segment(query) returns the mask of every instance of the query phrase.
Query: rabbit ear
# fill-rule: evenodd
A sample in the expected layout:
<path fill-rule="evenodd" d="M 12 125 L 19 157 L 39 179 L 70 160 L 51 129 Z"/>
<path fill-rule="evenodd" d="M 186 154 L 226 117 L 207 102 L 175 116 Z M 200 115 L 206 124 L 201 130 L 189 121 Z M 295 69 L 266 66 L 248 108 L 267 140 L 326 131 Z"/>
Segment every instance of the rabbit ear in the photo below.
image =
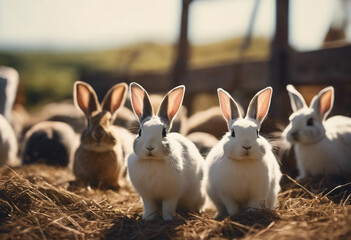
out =
<path fill-rule="evenodd" d="M 325 88 L 318 93 L 318 95 L 314 96 L 314 97 L 311 102 L 310 107 L 310 108 L 314 109 L 318 116 L 323 120 L 327 117 L 333 107 L 334 99 L 334 89 L 332 86 L 328 86 L 330 87 Z"/>
<path fill-rule="evenodd" d="M 172 121 L 178 112 L 182 104 L 184 96 L 185 88 L 184 84 L 174 88 L 170 91 L 167 94 L 163 99 L 159 108 L 158 113 L 157 115 L 164 120 L 165 120 L 168 125 L 171 126 Z"/>
<path fill-rule="evenodd" d="M 126 83 L 121 83 L 114 85 L 107 93 L 104 98 L 101 105 L 102 105 L 102 109 L 103 109 L 112 113 L 110 114 L 114 114 L 118 109 L 124 105 L 127 96 L 127 92 L 128 86 Z"/>
<path fill-rule="evenodd" d="M 249 105 L 247 113 L 247 117 L 250 118 L 255 119 L 260 123 L 262 123 L 268 112 L 270 105 L 272 93 L 273 89 L 270 87 L 268 87 L 258 92 L 252 99 Z"/>
<path fill-rule="evenodd" d="M 230 96 L 230 94 L 221 88 L 218 88 L 217 90 L 219 101 L 220 107 L 222 111 L 222 113 L 227 122 L 228 122 L 231 120 L 238 118 L 242 118 L 241 113 L 237 104 L 234 99 Z"/>
<path fill-rule="evenodd" d="M 74 93 L 73 91 L 75 105 L 81 109 L 88 118 L 90 116 L 92 112 L 101 110 L 100 109 L 100 105 L 98 101 L 97 96 L 93 88 L 87 83 L 80 81 L 76 81 L 74 84 Z"/>
<path fill-rule="evenodd" d="M 290 100 L 291 105 L 293 112 L 295 112 L 302 108 L 307 107 L 306 103 L 304 99 L 301 94 L 297 91 L 293 85 L 290 84 L 286 86 Z"/>
<path fill-rule="evenodd" d="M 154 114 L 150 99 L 145 89 L 140 85 L 138 83 L 132 82 L 130 85 L 130 97 L 132 105 L 133 110 L 135 114 L 138 118 L 140 123 L 141 122 L 147 117 L 155 115 Z"/>

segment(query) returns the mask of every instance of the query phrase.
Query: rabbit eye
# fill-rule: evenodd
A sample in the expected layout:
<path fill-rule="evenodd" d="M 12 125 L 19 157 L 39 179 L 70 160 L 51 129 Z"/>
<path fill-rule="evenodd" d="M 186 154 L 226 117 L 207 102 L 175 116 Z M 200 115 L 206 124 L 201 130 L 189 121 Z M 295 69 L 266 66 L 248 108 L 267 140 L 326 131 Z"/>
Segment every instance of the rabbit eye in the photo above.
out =
<path fill-rule="evenodd" d="M 233 137 L 235 137 L 235 132 L 236 131 L 232 130 L 231 135 Z"/>
<path fill-rule="evenodd" d="M 139 128 L 138 136 L 140 137 L 142 132 L 141 128 L 140 130 Z"/>
<path fill-rule="evenodd" d="M 313 126 L 313 118 L 309 118 L 307 121 L 307 126 Z"/>
<path fill-rule="evenodd" d="M 163 128 L 162 133 L 162 137 L 166 137 L 167 134 L 166 129 L 167 128 Z"/>

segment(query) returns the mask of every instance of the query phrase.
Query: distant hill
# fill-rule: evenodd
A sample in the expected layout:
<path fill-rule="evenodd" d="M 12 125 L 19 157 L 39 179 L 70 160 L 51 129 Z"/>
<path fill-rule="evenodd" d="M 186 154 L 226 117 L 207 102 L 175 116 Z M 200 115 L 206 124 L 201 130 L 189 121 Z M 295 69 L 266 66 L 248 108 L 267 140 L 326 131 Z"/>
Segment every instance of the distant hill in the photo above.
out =
<path fill-rule="evenodd" d="M 78 80 L 80 71 L 85 70 L 93 70 L 115 71 L 127 74 L 135 74 L 147 71 L 168 71 L 172 66 L 175 51 L 175 47 L 170 45 L 164 45 L 153 43 L 141 43 L 113 50 L 74 53 L 50 52 L 42 52 L 0 51 L 0 65 L 6 65 L 16 68 L 20 73 L 27 105 L 29 107 L 33 107 L 47 102 L 56 101 L 72 97 L 72 85 L 75 80 Z M 256 38 L 252 40 L 252 44 L 242 56 L 240 56 L 240 47 L 242 40 L 240 37 L 222 42 L 191 47 L 191 52 L 190 67 L 201 67 L 236 61 L 241 57 L 258 59 L 267 58 L 269 51 L 269 40 L 261 38 Z"/>

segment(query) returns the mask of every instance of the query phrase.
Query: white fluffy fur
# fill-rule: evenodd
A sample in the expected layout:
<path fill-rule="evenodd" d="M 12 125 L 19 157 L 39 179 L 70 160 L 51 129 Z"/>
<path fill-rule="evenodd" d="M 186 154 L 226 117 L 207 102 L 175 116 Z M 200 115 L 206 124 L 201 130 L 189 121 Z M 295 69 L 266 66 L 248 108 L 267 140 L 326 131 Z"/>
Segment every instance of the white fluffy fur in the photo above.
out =
<path fill-rule="evenodd" d="M 19 76 L 18 72 L 14 69 L 10 67 L 4 66 L 0 66 L 0 114 L 1 114 L 9 121 L 11 121 L 11 114 L 15 100 L 17 92 L 17 90 L 19 82 Z"/>
<path fill-rule="evenodd" d="M 227 118 L 228 124 L 230 130 L 210 152 L 206 159 L 208 165 L 207 174 L 207 192 L 217 209 L 216 218 L 220 219 L 226 216 L 235 214 L 246 208 L 264 208 L 275 209 L 277 206 L 277 196 L 280 189 L 280 184 L 281 172 L 276 158 L 272 152 L 272 148 L 267 140 L 257 134 L 257 132 L 264 117 L 259 121 L 251 117 L 249 112 L 246 118 L 242 118 L 240 112 L 238 115 L 229 113 L 229 115 L 224 113 L 224 116 L 234 116 Z M 224 90 L 220 89 L 222 96 L 227 95 L 228 100 L 235 102 Z M 233 130 L 236 136 L 231 135 Z M 222 106 L 226 105 L 221 102 Z M 247 150 L 243 147 L 250 148 Z M 267 112 L 269 107 L 268 103 Z"/>
<path fill-rule="evenodd" d="M 333 88 L 329 87 L 321 90 L 319 94 L 315 96 L 311 103 L 310 107 L 307 106 L 303 98 L 292 85 L 288 85 L 287 88 L 290 98 L 292 107 L 294 112 L 290 117 L 290 122 L 282 134 L 286 140 L 293 144 L 299 173 L 298 180 L 310 176 L 314 176 L 320 174 L 338 174 L 351 171 L 351 118 L 340 116 L 335 116 L 325 120 L 332 108 L 333 104 L 334 93 Z M 326 100 L 322 103 L 319 99 L 329 90 L 332 95 L 327 104 L 329 107 L 325 112 L 320 113 L 320 104 L 325 104 Z M 312 119 L 313 124 L 308 126 L 307 122 Z"/>
<path fill-rule="evenodd" d="M 12 166 L 18 164 L 18 160 L 17 156 L 18 146 L 16 137 L 14 132 L 11 126 L 8 122 L 3 115 L 0 114 L 0 166 L 5 165 L 3 164 L 8 164 Z"/>
<path fill-rule="evenodd" d="M 160 114 L 153 116 L 153 110 L 151 109 L 150 115 L 141 117 L 138 113 L 137 100 L 133 100 L 133 88 L 145 90 L 138 84 L 132 82 L 131 89 L 133 109 L 141 123 L 139 136 L 135 139 L 134 146 L 134 152 L 128 157 L 128 169 L 130 180 L 142 199 L 144 207 L 142 218 L 146 220 L 153 220 L 160 214 L 164 220 L 169 220 L 173 219 L 176 210 L 180 209 L 193 212 L 199 212 L 204 202 L 204 190 L 202 186 L 203 178 L 203 174 L 204 160 L 194 144 L 189 140 L 183 136 L 177 133 L 168 133 L 171 124 L 172 118 L 170 118 L 169 126 L 166 119 L 161 119 Z M 143 96 L 149 102 L 146 91 Z M 164 128 L 167 132 L 167 136 L 163 136 Z M 172 90 L 165 98 L 172 92 Z"/>

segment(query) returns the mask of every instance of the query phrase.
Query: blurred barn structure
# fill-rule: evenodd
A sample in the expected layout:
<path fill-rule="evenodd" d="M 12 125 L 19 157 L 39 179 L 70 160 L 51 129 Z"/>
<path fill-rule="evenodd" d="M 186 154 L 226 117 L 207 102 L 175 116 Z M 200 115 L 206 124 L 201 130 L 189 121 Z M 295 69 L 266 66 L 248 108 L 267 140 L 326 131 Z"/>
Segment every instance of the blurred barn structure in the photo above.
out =
<path fill-rule="evenodd" d="M 269 85 L 274 88 L 274 96 L 270 112 L 271 116 L 287 119 L 290 109 L 288 98 L 284 87 L 289 83 L 298 86 L 310 86 L 300 90 L 307 95 L 307 102 L 310 94 L 312 97 L 322 86 L 333 85 L 336 89 L 336 97 L 333 113 L 351 114 L 351 45 L 340 44 L 325 46 L 319 50 L 303 52 L 296 51 L 289 44 L 289 0 L 276 0 L 276 27 L 275 34 L 271 42 L 270 55 L 269 59 L 265 60 L 242 59 L 233 63 L 202 68 L 188 69 L 189 45 L 187 38 L 187 25 L 190 3 L 196 0 L 183 0 L 183 9 L 181 19 L 181 25 L 176 57 L 173 68 L 167 72 L 159 73 L 152 72 L 135 75 L 122 74 L 118 72 L 96 72 L 82 71 L 80 79 L 89 83 L 96 89 L 99 96 L 103 96 L 112 85 L 122 81 L 129 83 L 135 81 L 141 84 L 150 92 L 164 92 L 179 84 L 184 84 L 188 88 L 184 104 L 191 112 L 193 99 L 199 94 L 204 92 L 213 93 L 219 86 L 230 92 L 235 90 L 239 90 L 250 95 L 256 91 Z M 250 42 L 252 29 L 259 4 L 259 0 L 256 1 L 248 28 L 247 35 L 242 46 L 244 50 Z M 331 29 L 328 34 L 327 39 L 333 39 L 332 34 L 335 29 Z M 313 86 L 317 86 L 317 90 L 313 91 Z M 344 109 L 348 105 L 350 109 Z"/>

